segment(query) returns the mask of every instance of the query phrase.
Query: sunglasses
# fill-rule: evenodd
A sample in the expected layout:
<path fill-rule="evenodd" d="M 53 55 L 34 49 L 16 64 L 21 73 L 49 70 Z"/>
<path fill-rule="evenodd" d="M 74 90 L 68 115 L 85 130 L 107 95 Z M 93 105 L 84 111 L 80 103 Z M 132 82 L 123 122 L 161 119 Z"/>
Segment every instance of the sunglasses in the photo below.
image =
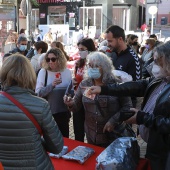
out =
<path fill-rule="evenodd" d="M 52 57 L 54 58 L 46 58 L 46 62 L 50 62 L 50 59 L 53 63 L 54 62 L 58 59 L 56 58 Z"/>

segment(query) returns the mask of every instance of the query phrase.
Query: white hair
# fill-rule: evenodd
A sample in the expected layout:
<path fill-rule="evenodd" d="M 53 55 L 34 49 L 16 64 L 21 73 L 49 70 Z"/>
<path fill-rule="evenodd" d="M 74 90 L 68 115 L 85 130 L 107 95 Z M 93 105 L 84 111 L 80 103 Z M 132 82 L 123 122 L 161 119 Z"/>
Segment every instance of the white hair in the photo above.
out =
<path fill-rule="evenodd" d="M 115 70 L 111 60 L 107 55 L 101 52 L 94 52 L 90 53 L 87 57 L 87 62 L 93 62 L 94 66 L 100 66 L 102 68 L 103 72 L 103 76 L 102 81 L 103 83 L 107 83 L 108 79 L 115 79 L 115 77 L 113 73 L 113 70 Z M 87 73 L 87 68 L 85 69 L 84 78 L 89 78 L 88 74 Z"/>

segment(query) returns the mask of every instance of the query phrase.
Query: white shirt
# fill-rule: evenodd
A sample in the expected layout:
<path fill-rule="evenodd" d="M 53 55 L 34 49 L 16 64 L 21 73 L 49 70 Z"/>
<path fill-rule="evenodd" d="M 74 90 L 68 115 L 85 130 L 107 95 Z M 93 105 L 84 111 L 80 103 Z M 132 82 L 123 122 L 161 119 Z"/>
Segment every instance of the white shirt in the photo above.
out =
<path fill-rule="evenodd" d="M 39 58 L 41 54 L 36 54 L 38 55 L 34 55 L 31 59 L 31 64 L 33 67 L 36 73 L 37 73 L 37 71 L 41 68 L 38 62 L 38 58 Z"/>
<path fill-rule="evenodd" d="M 69 84 L 72 78 L 71 72 L 70 70 L 66 68 L 63 72 L 60 72 L 61 74 L 62 83 L 61 83 L 55 86 L 57 87 L 54 88 L 61 87 L 67 87 Z M 42 68 L 39 72 L 38 76 L 37 81 L 35 92 L 38 93 L 40 89 L 44 87 L 45 82 L 45 78 L 46 70 Z M 59 72 L 54 72 L 47 70 L 48 74 L 47 81 L 47 85 L 52 84 L 52 83 L 56 77 L 56 73 L 57 73 Z"/>

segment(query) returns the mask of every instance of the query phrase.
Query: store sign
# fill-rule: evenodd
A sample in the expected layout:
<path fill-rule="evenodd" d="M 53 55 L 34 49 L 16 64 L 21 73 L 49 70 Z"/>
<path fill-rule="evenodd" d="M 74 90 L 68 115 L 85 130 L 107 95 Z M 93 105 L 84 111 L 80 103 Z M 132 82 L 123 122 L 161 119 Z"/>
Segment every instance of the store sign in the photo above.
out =
<path fill-rule="evenodd" d="M 40 4 L 45 3 L 51 3 L 64 2 L 64 0 L 38 0 L 36 1 Z"/>

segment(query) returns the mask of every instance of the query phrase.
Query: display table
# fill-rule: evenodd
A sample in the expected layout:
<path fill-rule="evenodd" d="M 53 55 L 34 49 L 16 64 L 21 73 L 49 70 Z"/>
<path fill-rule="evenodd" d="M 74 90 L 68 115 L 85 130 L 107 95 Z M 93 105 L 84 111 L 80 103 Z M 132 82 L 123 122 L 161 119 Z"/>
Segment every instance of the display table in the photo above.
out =
<path fill-rule="evenodd" d="M 74 149 L 75 147 L 80 146 L 86 146 L 94 149 L 95 151 L 95 152 L 84 164 L 80 164 L 76 161 L 69 160 L 65 160 L 61 158 L 59 159 L 55 158 L 51 158 L 53 164 L 55 168 L 55 170 L 89 170 L 95 170 L 96 164 L 96 158 L 104 149 L 104 148 L 89 144 L 85 143 L 70 139 L 66 138 L 64 138 L 64 145 L 67 146 L 68 146 L 68 152 Z M 149 167 L 149 162 L 145 159 L 140 158 L 139 164 L 136 170 L 151 170 L 150 165 Z"/>
<path fill-rule="evenodd" d="M 89 144 L 85 143 L 70 139 L 66 138 L 64 138 L 64 145 L 67 146 L 68 146 L 68 151 L 70 151 L 77 147 L 78 146 L 86 146 L 94 149 L 95 151 L 95 152 L 84 164 L 80 164 L 76 161 L 69 160 L 65 160 L 61 158 L 60 159 L 52 158 L 51 159 L 55 168 L 55 170 L 69 170 L 67 169 L 72 170 L 95 170 L 96 162 L 96 158 L 104 149 L 104 148 Z"/>

